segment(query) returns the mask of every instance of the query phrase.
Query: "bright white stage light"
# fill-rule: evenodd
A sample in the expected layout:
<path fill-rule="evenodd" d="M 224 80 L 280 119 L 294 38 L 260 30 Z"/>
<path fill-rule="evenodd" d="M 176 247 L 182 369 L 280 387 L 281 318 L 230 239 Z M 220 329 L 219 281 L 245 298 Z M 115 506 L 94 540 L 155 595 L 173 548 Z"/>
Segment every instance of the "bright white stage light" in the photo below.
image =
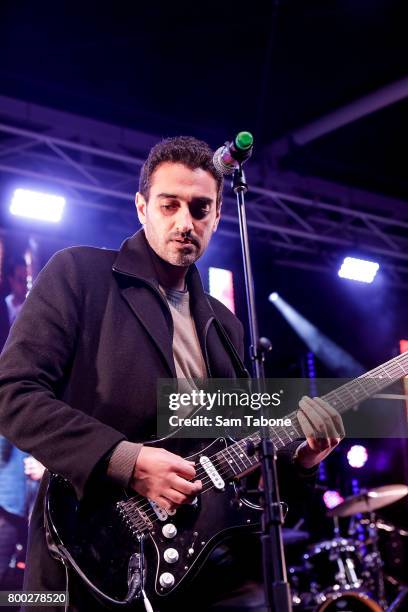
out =
<path fill-rule="evenodd" d="M 276 302 L 278 300 L 279 296 L 280 295 L 276 292 L 274 292 L 270 294 L 269 299 L 270 302 Z"/>
<path fill-rule="evenodd" d="M 347 459 L 350 466 L 354 468 L 362 468 L 366 463 L 368 458 L 368 454 L 367 450 L 364 446 L 360 445 L 353 445 L 350 449 L 347 454 Z"/>
<path fill-rule="evenodd" d="M 340 503 L 344 501 L 344 499 L 337 490 L 327 490 L 323 495 L 323 500 L 325 504 L 325 505 L 328 509 L 332 509 L 339 505 Z"/>
<path fill-rule="evenodd" d="M 379 263 L 368 261 L 350 257 L 346 257 L 343 262 L 341 268 L 339 269 L 338 274 L 341 278 L 345 278 L 361 282 L 372 283 L 376 275 L 379 268 Z"/>
<path fill-rule="evenodd" d="M 10 213 L 14 215 L 24 217 L 57 223 L 61 220 L 62 215 L 65 205 L 65 198 L 58 196 L 19 188 L 15 190 L 10 207 Z"/>

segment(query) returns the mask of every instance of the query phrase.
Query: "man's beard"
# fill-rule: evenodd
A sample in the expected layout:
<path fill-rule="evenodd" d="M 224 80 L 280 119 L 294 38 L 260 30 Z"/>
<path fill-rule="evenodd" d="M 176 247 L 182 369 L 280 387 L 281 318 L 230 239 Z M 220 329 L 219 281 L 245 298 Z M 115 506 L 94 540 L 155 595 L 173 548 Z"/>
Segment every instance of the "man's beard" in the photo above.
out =
<path fill-rule="evenodd" d="M 194 252 L 190 252 L 188 253 L 178 253 L 176 256 L 169 258 L 169 262 L 173 265 L 182 267 L 186 267 L 194 263 L 198 258 Z"/>

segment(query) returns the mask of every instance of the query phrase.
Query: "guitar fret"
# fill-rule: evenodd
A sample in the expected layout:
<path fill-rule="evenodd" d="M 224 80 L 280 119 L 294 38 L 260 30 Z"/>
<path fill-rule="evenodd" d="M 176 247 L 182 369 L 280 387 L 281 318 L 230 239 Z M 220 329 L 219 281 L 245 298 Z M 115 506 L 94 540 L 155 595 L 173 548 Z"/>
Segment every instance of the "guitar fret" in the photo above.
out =
<path fill-rule="evenodd" d="M 235 471 L 227 458 L 224 453 L 224 450 L 222 450 L 216 455 L 221 457 L 224 463 L 225 468 L 226 468 L 231 471 L 231 475 L 234 476 L 236 475 Z"/>
<path fill-rule="evenodd" d="M 336 408 L 338 403 L 340 402 L 341 403 L 343 408 L 346 408 L 346 406 L 342 400 L 339 394 L 339 390 L 335 391 L 332 391 L 322 398 Z M 333 400 L 332 401 L 331 396 L 335 396 Z"/>
<path fill-rule="evenodd" d="M 293 412 L 289 414 L 287 418 L 289 418 L 291 422 L 291 426 L 286 428 L 285 427 L 285 432 L 288 437 L 289 441 L 292 442 L 297 438 L 299 437 L 303 437 L 303 434 L 299 434 L 297 427 L 298 427 L 299 423 L 297 417 L 296 412 Z"/>
<path fill-rule="evenodd" d="M 279 441 L 282 446 L 284 446 L 284 445 L 281 439 L 277 433 L 275 429 L 274 433 L 275 439 L 275 446 L 279 446 L 278 445 L 276 442 L 276 438 Z"/>
<path fill-rule="evenodd" d="M 353 393 L 353 387 L 350 383 L 349 385 L 346 385 L 345 389 L 351 398 L 352 404 L 350 405 L 355 405 L 359 403 L 358 393 Z M 357 394 L 357 398 L 356 396 Z"/>
<path fill-rule="evenodd" d="M 297 438 L 301 438 L 305 437 L 301 429 L 300 424 L 296 416 L 292 419 L 292 427 L 293 433 L 293 435 L 291 431 L 291 442 L 297 439 Z M 294 425 L 293 423 L 294 421 L 295 423 Z M 300 432 L 299 430 L 300 427 Z"/>
<path fill-rule="evenodd" d="M 397 360 L 396 365 L 402 372 L 402 375 L 406 375 L 406 371 L 405 370 L 399 362 Z"/>
<path fill-rule="evenodd" d="M 367 393 L 366 387 L 362 383 L 359 378 L 356 379 L 356 384 L 358 384 L 360 389 L 361 389 L 363 393 L 366 398 L 370 397 L 369 393 Z"/>
<path fill-rule="evenodd" d="M 291 442 L 291 440 L 287 433 L 286 429 L 284 428 L 280 428 L 281 437 L 280 435 L 279 438 L 280 440 L 281 438 L 283 446 L 286 446 L 287 442 Z M 284 436 L 286 436 L 286 441 L 284 441 Z"/>
<path fill-rule="evenodd" d="M 224 472 L 224 470 L 227 470 L 225 476 L 229 477 L 232 476 L 236 476 L 237 474 L 233 468 L 229 461 L 226 457 L 224 453 L 224 449 L 215 454 L 212 460 L 214 465 L 217 469 L 217 462 L 221 462 L 221 468 L 218 468 L 219 473 Z"/>
<path fill-rule="evenodd" d="M 357 399 L 357 403 L 359 403 L 362 399 L 366 398 L 366 393 L 364 388 L 358 382 L 354 381 L 351 387 L 353 396 L 356 401 Z"/>
<path fill-rule="evenodd" d="M 242 459 L 242 452 L 240 453 L 238 453 L 236 448 L 236 444 L 234 444 L 228 448 L 232 451 L 233 451 L 243 465 L 244 466 L 244 470 L 243 471 L 245 471 L 247 467 Z M 237 464 L 239 468 L 239 464 L 237 462 Z M 241 470 L 242 471 L 242 467 Z"/>
<path fill-rule="evenodd" d="M 380 367 L 381 372 L 383 373 L 382 375 L 380 374 L 379 378 L 381 379 L 385 376 L 386 379 L 389 378 L 387 370 L 383 369 L 385 368 Z"/>
<path fill-rule="evenodd" d="M 245 458 L 246 462 L 248 462 L 248 466 L 247 464 L 245 468 L 252 467 L 252 464 L 249 457 L 246 452 L 246 449 L 242 447 L 242 441 L 241 441 L 237 443 L 241 451 L 242 456 Z M 246 447 L 245 443 L 244 444 Z M 245 465 L 245 462 L 244 463 Z"/>
<path fill-rule="evenodd" d="M 238 463 L 234 459 L 231 454 L 229 448 L 231 447 L 227 447 L 227 448 L 222 451 L 221 451 L 225 457 L 224 453 L 228 453 L 230 459 L 226 459 L 229 465 L 234 473 L 234 475 L 238 475 L 242 470 L 239 469 Z M 233 463 L 234 461 L 238 468 L 238 470 L 236 473 L 234 466 L 233 468 Z"/>

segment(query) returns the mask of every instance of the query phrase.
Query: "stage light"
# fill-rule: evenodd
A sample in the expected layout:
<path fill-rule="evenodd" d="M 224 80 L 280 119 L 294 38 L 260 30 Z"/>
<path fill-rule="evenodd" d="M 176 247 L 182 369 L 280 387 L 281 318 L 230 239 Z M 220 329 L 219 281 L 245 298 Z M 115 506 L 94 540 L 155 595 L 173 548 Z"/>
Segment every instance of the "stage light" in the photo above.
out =
<path fill-rule="evenodd" d="M 235 314 L 234 292 L 233 279 L 233 274 L 230 270 L 213 267 L 209 267 L 209 291 L 212 296 L 218 299 L 228 308 Z"/>
<path fill-rule="evenodd" d="M 327 509 L 332 509 L 337 506 L 344 501 L 344 499 L 337 490 L 327 490 L 323 495 L 323 500 Z"/>
<path fill-rule="evenodd" d="M 360 445 L 353 445 L 349 450 L 347 454 L 347 459 L 350 466 L 354 468 L 362 468 L 366 463 L 368 459 L 368 454 L 367 450 L 364 446 Z"/>
<path fill-rule="evenodd" d="M 29 218 L 56 223 L 60 222 L 65 205 L 65 198 L 58 196 L 19 188 L 15 190 L 10 207 L 10 213 L 14 215 Z"/>
<path fill-rule="evenodd" d="M 376 275 L 379 268 L 379 264 L 375 262 L 349 257 L 346 256 L 338 272 L 339 277 L 357 281 L 367 283 L 372 283 Z"/>
<path fill-rule="evenodd" d="M 283 299 L 284 298 L 275 292 L 270 295 L 268 299 L 273 305 L 282 315 L 288 323 L 305 343 L 311 352 L 325 365 L 332 370 L 332 372 L 340 376 L 350 376 L 355 377 L 365 372 L 365 368 L 359 363 L 348 353 L 325 335 L 315 326 Z"/>

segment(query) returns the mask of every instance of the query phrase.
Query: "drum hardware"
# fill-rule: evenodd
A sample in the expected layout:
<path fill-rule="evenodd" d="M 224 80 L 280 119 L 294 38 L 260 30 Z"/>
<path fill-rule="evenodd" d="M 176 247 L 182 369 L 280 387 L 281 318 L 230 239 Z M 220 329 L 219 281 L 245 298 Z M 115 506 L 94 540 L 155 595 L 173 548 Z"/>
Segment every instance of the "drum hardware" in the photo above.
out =
<path fill-rule="evenodd" d="M 377 612 L 384 612 L 384 608 L 380 607 L 374 600 L 365 593 L 355 592 L 344 593 L 340 592 L 341 593 L 333 593 L 327 596 L 324 602 L 322 603 L 316 608 L 316 612 L 362 612 L 366 611 Z"/>
<path fill-rule="evenodd" d="M 299 543 L 310 539 L 310 533 L 306 531 L 302 531 L 297 529 L 283 528 L 282 531 L 282 536 L 284 545 L 291 545 Z"/>
<path fill-rule="evenodd" d="M 394 612 L 398 610 L 402 610 L 401 605 L 405 603 L 406 605 L 408 602 L 408 587 L 404 587 L 402 588 L 401 588 L 399 593 L 387 609 L 387 612 Z M 406 609 L 405 606 L 404 609 Z"/>
<path fill-rule="evenodd" d="M 408 531 L 396 527 L 376 517 L 374 510 L 390 505 L 408 494 L 408 487 L 404 485 L 388 485 L 371 489 L 345 499 L 342 503 L 330 510 L 328 514 L 333 520 L 333 538 L 310 545 L 302 560 L 302 565 L 289 568 L 289 574 L 294 592 L 293 605 L 301 609 L 312 609 L 316 612 L 330 612 L 334 611 L 355 612 L 370 610 L 374 612 L 408 609 L 408 587 L 384 573 L 384 564 L 380 548 L 379 534 L 397 534 L 404 538 L 408 536 Z M 340 530 L 339 517 L 350 517 L 347 533 L 348 537 L 342 537 Z M 391 605 L 387 605 L 387 597 L 393 599 Z M 388 591 L 391 586 L 392 598 Z M 385 588 L 385 580 L 389 587 Z"/>
<path fill-rule="evenodd" d="M 390 533 L 395 533 L 403 537 L 408 537 L 408 531 L 397 527 L 395 525 L 386 522 L 381 519 L 376 519 L 376 525 L 377 529 L 383 531 Z M 368 524 L 371 520 L 363 517 L 360 521 L 361 524 L 364 525 Z"/>
<path fill-rule="evenodd" d="M 353 539 L 337 536 L 330 540 L 323 541 L 309 547 L 309 551 L 304 554 L 305 570 L 311 574 L 310 589 L 314 596 L 316 603 L 321 603 L 326 600 L 328 594 L 340 590 L 355 590 L 361 588 L 363 581 L 360 576 L 361 572 L 362 563 L 359 552 L 359 543 Z"/>

